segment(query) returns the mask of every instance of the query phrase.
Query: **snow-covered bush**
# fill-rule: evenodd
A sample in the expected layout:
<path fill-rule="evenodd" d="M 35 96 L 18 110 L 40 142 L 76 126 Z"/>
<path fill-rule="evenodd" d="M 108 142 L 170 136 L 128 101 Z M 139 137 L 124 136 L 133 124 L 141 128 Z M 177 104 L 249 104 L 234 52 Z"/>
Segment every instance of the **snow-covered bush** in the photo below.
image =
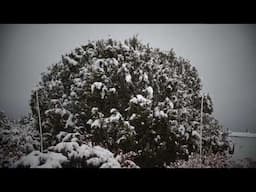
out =
<path fill-rule="evenodd" d="M 30 152 L 39 148 L 39 141 L 38 143 L 39 137 L 38 132 L 34 127 L 34 122 L 31 116 L 26 116 L 22 118 L 18 121 L 10 121 L 6 115 L 2 112 L 0 112 L 0 163 L 0 167 L 8 167 L 12 166 L 14 162 L 20 158 L 21 156 L 25 155 Z"/>
<path fill-rule="evenodd" d="M 117 160 L 114 157 L 113 153 L 110 152 L 110 151 L 99 146 L 94 146 L 90 143 L 85 144 L 80 142 L 82 136 L 78 133 L 73 133 L 61 132 L 61 133 L 57 135 L 59 141 L 62 141 L 57 144 L 57 145 L 49 147 L 49 151 L 54 151 L 52 152 L 60 153 L 66 157 L 69 161 L 69 163 L 65 166 L 67 167 L 86 168 L 119 168 L 121 167 Z"/>
<path fill-rule="evenodd" d="M 95 146 L 93 147 L 88 145 L 82 144 L 80 147 L 79 144 L 75 142 L 64 142 L 50 148 L 53 150 L 46 153 L 42 153 L 38 151 L 34 151 L 18 160 L 13 167 L 18 168 L 119 168 L 121 167 L 117 160 L 114 157 L 112 153 L 107 150 L 102 148 L 103 147 Z"/>
<path fill-rule="evenodd" d="M 63 142 L 58 144 L 50 149 L 51 150 L 64 154 L 68 158 L 69 162 L 68 167 L 83 168 L 119 168 L 121 167 L 117 160 L 115 159 L 113 154 L 109 151 L 99 146 L 92 146 L 84 144 L 80 145 L 78 143 L 74 142 Z"/>
<path fill-rule="evenodd" d="M 90 141 L 93 145 L 99 145 L 108 149 L 115 154 L 120 148 L 124 154 L 131 151 L 136 152 L 137 156 L 133 161 L 141 167 L 149 167 L 156 166 L 161 167 L 165 164 L 178 159 L 187 159 L 192 152 L 198 152 L 200 136 L 199 132 L 201 95 L 200 91 L 202 87 L 200 78 L 195 67 L 191 66 L 190 62 L 182 58 L 177 58 L 173 50 L 167 52 L 152 48 L 140 42 L 136 36 L 123 42 L 118 42 L 111 39 L 90 42 L 86 45 L 77 48 L 69 54 L 63 55 L 61 61 L 48 68 L 48 72 L 42 74 L 42 78 L 38 90 L 42 124 L 45 135 L 44 142 L 47 147 L 57 144 L 56 136 L 62 131 L 71 133 L 76 132 L 83 136 L 79 139 L 81 143 Z M 212 116 L 213 108 L 211 99 L 208 94 L 204 101 L 204 115 L 203 148 L 207 151 L 211 149 L 214 153 L 227 150 L 224 140 L 223 129 Z M 31 98 L 31 107 L 34 117 L 37 118 L 37 111 L 34 91 Z"/>
<path fill-rule="evenodd" d="M 24 156 L 16 162 L 15 163 L 13 167 L 16 168 L 61 168 L 64 166 L 62 165 L 68 162 L 68 161 L 66 157 L 59 153 L 50 152 L 46 153 L 42 153 L 38 151 L 34 151 L 29 154 L 25 156 Z"/>
<path fill-rule="evenodd" d="M 120 168 L 121 166 L 112 153 L 106 149 L 99 146 L 93 146 L 90 144 L 82 144 L 78 142 L 79 134 L 73 133 L 62 132 L 56 136 L 60 142 L 56 145 L 48 148 L 47 152 L 43 153 L 38 151 L 34 151 L 27 155 L 23 157 L 15 163 L 14 167 L 31 168 Z"/>

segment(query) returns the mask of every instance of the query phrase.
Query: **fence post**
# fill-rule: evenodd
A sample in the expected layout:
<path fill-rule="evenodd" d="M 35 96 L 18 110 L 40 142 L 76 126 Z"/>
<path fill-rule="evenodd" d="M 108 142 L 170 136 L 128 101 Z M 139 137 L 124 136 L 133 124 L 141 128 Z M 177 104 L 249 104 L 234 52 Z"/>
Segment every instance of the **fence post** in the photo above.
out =
<path fill-rule="evenodd" d="M 203 103 L 204 95 L 203 93 L 201 100 L 201 113 L 200 128 L 200 166 L 202 169 L 202 136 L 203 122 Z"/>
<path fill-rule="evenodd" d="M 39 124 L 40 138 L 40 151 L 43 152 L 43 141 L 42 132 L 41 121 L 40 110 L 38 96 L 38 90 L 36 90 L 36 98 L 37 102 L 38 116 Z"/>

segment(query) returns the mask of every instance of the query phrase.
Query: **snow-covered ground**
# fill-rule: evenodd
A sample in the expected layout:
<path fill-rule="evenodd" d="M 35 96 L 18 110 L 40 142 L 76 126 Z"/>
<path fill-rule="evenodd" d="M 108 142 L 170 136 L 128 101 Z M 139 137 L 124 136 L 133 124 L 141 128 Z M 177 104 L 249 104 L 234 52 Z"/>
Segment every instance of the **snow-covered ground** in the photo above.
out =
<path fill-rule="evenodd" d="M 255 160 L 256 160 L 256 134 L 254 133 L 238 132 L 234 132 L 231 135 L 232 140 L 235 145 L 235 151 L 233 156 L 232 157 L 233 160 L 243 159 L 247 158 L 251 158 Z"/>
<path fill-rule="evenodd" d="M 244 132 L 231 132 L 230 136 L 233 137 L 255 137 L 256 139 L 256 133 Z"/>

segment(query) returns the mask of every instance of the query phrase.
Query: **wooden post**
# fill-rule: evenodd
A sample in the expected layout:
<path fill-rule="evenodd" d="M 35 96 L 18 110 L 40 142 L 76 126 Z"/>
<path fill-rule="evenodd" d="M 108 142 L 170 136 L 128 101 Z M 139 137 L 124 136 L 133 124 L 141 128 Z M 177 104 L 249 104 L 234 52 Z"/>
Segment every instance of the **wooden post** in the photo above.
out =
<path fill-rule="evenodd" d="M 38 96 L 38 92 L 36 89 L 36 98 L 37 102 L 38 116 L 39 124 L 40 138 L 40 151 L 43 152 L 43 141 L 42 132 L 41 121 L 40 112 L 39 103 Z"/>
<path fill-rule="evenodd" d="M 204 95 L 202 95 L 201 104 L 201 119 L 200 124 L 201 122 L 200 129 L 200 166 L 202 169 L 202 135 L 203 121 L 203 103 Z"/>

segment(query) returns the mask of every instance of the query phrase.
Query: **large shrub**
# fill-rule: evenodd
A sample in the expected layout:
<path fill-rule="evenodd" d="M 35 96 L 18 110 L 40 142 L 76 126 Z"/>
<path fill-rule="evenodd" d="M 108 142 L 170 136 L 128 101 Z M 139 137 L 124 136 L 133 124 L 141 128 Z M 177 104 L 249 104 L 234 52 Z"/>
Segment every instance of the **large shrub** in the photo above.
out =
<path fill-rule="evenodd" d="M 182 58 L 177 58 L 173 50 L 165 52 L 158 49 L 154 49 L 140 42 L 136 36 L 122 43 L 111 39 L 92 42 L 78 48 L 68 54 L 62 56 L 61 61 L 49 67 L 47 72 L 42 74 L 42 79 L 39 84 L 38 91 L 44 137 L 44 145 L 48 147 L 57 144 L 56 136 L 62 131 L 80 133 L 80 142 L 90 142 L 94 145 L 99 145 L 108 149 L 116 155 L 121 149 L 124 154 L 133 151 L 136 155 L 135 162 L 142 167 L 161 166 L 177 159 L 187 159 L 191 152 L 198 152 L 200 133 L 199 135 L 201 91 L 202 85 L 196 68 L 191 65 L 189 61 Z M 207 95 L 204 100 L 204 120 L 203 147 L 205 151 L 211 150 L 215 152 L 228 150 L 228 143 L 223 135 L 223 129 L 212 116 L 213 108 L 211 97 Z M 37 111 L 34 90 L 31 99 L 31 108 L 34 116 L 37 120 Z"/>

